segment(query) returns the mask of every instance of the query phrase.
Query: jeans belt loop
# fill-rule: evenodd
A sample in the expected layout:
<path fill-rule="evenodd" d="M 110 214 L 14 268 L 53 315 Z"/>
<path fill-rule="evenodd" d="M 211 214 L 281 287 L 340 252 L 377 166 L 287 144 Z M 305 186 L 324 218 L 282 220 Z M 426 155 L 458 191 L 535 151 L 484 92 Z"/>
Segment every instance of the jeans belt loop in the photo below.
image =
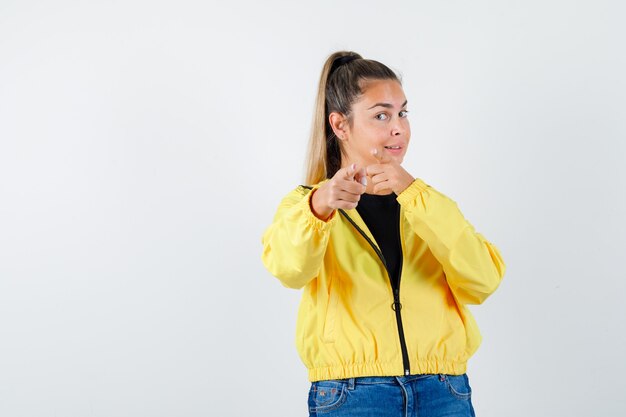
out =
<path fill-rule="evenodd" d="M 347 382 L 348 382 L 348 389 L 350 390 L 354 390 L 356 381 L 355 382 L 355 378 L 349 378 Z"/>

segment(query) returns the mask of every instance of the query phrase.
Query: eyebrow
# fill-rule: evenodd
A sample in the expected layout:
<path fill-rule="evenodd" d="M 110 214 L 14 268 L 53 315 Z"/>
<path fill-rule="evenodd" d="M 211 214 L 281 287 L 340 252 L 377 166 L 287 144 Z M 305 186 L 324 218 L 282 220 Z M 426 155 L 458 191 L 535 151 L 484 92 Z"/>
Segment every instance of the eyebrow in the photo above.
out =
<path fill-rule="evenodd" d="M 393 105 L 392 105 L 388 103 L 377 103 L 375 104 L 366 110 L 369 110 L 373 108 L 378 106 L 386 108 L 393 108 Z M 405 100 L 401 107 L 405 107 L 407 103 L 407 100 Z"/>

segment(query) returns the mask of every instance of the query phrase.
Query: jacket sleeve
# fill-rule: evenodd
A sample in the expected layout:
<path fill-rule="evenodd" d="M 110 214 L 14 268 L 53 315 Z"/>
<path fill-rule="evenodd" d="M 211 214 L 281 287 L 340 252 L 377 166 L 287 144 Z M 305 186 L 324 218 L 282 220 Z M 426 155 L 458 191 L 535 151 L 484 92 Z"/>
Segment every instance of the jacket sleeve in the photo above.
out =
<path fill-rule="evenodd" d="M 311 191 L 304 187 L 299 187 L 284 198 L 279 206 L 272 223 L 266 230 L 262 238 L 263 249 L 262 258 L 263 263 L 270 273 L 279 279 L 284 286 L 297 289 L 301 288 L 318 275 L 321 267 L 330 236 L 330 231 L 337 217 L 334 212 L 329 220 L 325 221 L 317 218 L 311 210 L 310 205 Z"/>
<path fill-rule="evenodd" d="M 426 184 L 421 179 L 417 179 L 398 196 L 397 200 L 405 210 L 405 215 L 415 233 L 426 242 L 435 257 L 442 265 L 448 284 L 457 300 L 463 304 L 481 304 L 497 289 L 505 272 L 505 265 L 497 248 L 483 237 L 463 216 L 455 202 Z"/>

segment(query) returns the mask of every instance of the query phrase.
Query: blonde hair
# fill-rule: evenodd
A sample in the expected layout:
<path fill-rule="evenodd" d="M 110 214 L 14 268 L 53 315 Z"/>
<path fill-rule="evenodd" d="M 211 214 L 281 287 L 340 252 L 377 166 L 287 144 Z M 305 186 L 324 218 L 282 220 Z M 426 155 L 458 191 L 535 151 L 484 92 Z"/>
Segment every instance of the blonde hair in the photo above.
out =
<path fill-rule="evenodd" d="M 352 105 L 362 93 L 363 82 L 369 80 L 394 80 L 401 83 L 396 73 L 383 64 L 377 61 L 364 59 L 357 53 L 349 51 L 339 51 L 330 55 L 324 63 L 319 82 L 309 143 L 307 158 L 306 184 L 315 184 L 326 178 L 330 178 L 340 169 L 342 153 L 340 142 L 335 135 L 329 123 L 329 115 L 333 112 L 338 112 L 344 115 L 348 120 L 349 125 L 352 126 Z"/>

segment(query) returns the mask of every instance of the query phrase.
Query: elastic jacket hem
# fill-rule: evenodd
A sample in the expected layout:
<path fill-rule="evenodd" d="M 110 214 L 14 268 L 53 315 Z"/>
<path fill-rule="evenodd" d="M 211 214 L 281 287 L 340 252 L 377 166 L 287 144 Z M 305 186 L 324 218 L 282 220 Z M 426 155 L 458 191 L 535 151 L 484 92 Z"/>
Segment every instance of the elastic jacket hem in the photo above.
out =
<path fill-rule="evenodd" d="M 402 363 L 382 363 L 378 362 L 360 363 L 323 367 L 313 368 L 309 369 L 308 377 L 311 382 L 334 379 L 343 379 L 366 376 L 403 376 L 404 374 Z M 466 373 L 467 367 L 467 361 L 460 362 L 448 361 L 432 361 L 418 360 L 414 358 L 411 361 L 411 374 L 441 374 L 460 375 Z"/>

